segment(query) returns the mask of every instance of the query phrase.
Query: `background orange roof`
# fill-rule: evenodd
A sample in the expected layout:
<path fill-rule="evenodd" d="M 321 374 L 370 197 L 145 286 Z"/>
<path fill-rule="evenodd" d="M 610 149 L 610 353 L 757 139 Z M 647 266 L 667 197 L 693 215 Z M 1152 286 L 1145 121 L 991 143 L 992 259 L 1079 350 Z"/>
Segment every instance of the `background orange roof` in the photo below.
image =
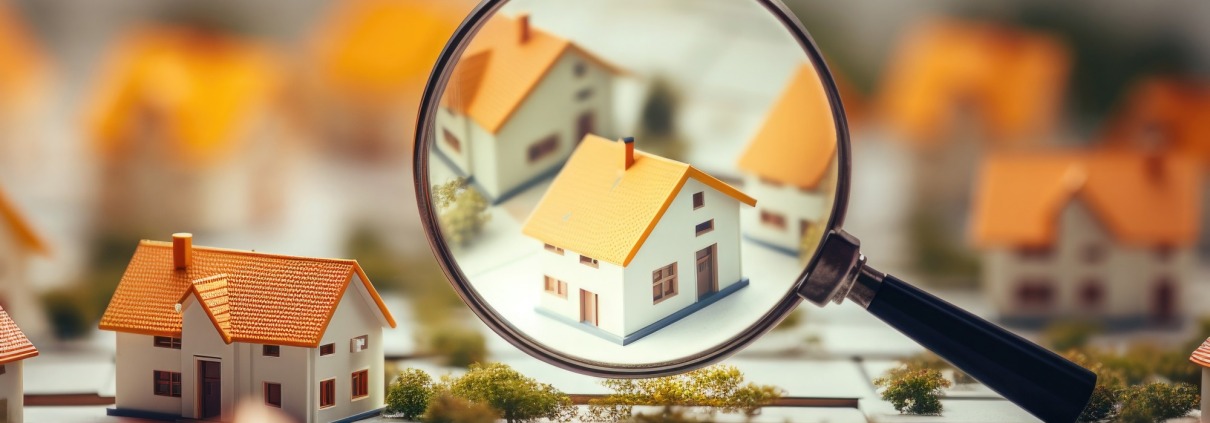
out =
<path fill-rule="evenodd" d="M 1200 223 L 1200 179 L 1198 167 L 1194 161 L 1179 157 L 1115 152 L 1053 152 L 1049 153 L 991 155 L 984 162 L 976 185 L 973 226 L 973 241 L 980 246 L 1044 247 L 1054 242 L 1060 212 L 1075 198 L 1080 199 L 1108 232 L 1122 244 L 1141 246 L 1188 245 L 1196 241 Z"/>
<path fill-rule="evenodd" d="M 1203 164 L 1210 165 L 1210 82 L 1155 77 L 1145 80 L 1135 85 L 1126 98 L 1115 117 L 1110 120 L 1109 129 L 1106 134 L 1109 143 L 1116 146 L 1149 147 L 1169 149 L 1198 158 Z"/>
<path fill-rule="evenodd" d="M 1210 339 L 1206 339 L 1196 350 L 1191 353 L 1190 361 L 1203 367 L 1210 367 Z"/>
<path fill-rule="evenodd" d="M 31 86 L 35 80 L 48 72 L 46 60 L 42 54 L 39 47 L 30 36 L 28 30 L 19 19 L 4 3 L 0 1 L 0 93 L 6 93 L 0 96 L 0 106 L 8 106 L 7 100 L 13 100 L 20 96 L 15 94 Z"/>
<path fill-rule="evenodd" d="M 805 64 L 799 67 L 779 98 L 768 113 L 766 119 L 739 160 L 738 169 L 775 181 L 807 189 L 814 189 L 827 171 L 836 154 L 836 137 L 835 124 L 829 103 L 818 75 L 812 66 Z"/>
<path fill-rule="evenodd" d="M 7 197 L 2 189 L 0 189 L 0 220 L 7 224 L 12 231 L 23 244 L 32 251 L 41 254 L 49 254 L 49 249 L 46 244 L 36 233 L 28 222 L 19 212 L 13 203 Z"/>
<path fill-rule="evenodd" d="M 110 63 L 98 83 L 99 90 L 91 100 L 87 113 L 87 130 L 101 151 L 110 154 L 120 154 L 141 123 L 156 122 L 163 126 L 181 159 L 204 161 L 226 157 L 250 118 L 264 116 L 255 112 L 276 101 L 282 82 L 278 62 L 267 49 L 255 43 L 201 30 L 162 27 L 139 30 L 125 36 L 110 55 Z"/>
<path fill-rule="evenodd" d="M 139 245 L 100 322 L 100 329 L 163 336 L 181 336 L 182 317 L 174 307 L 190 292 L 198 292 L 221 333 L 223 324 L 218 322 L 215 313 L 223 295 L 229 308 L 228 336 L 235 341 L 310 347 L 318 346 L 329 321 L 354 274 L 358 275 L 391 327 L 395 326 L 394 319 L 356 261 L 298 257 L 194 246 L 191 266 L 185 270 L 175 270 L 171 243 L 143 240 Z"/>
<path fill-rule="evenodd" d="M 955 110 L 964 105 L 973 105 L 987 132 L 995 141 L 1025 141 L 1032 135 L 1048 130 L 1056 121 L 1070 68 L 1070 52 L 1064 43 L 1049 35 L 990 24 L 949 20 L 933 20 L 915 27 L 904 37 L 887 70 L 880 101 L 880 115 L 894 128 L 907 136 L 907 140 L 921 147 L 932 147 L 949 132 Z"/>
<path fill-rule="evenodd" d="M 620 69 L 581 48 L 576 44 L 530 25 L 530 39 L 521 42 L 521 19 L 514 19 L 498 14 L 490 19 L 476 36 L 455 68 L 443 97 L 443 105 L 469 117 L 490 133 L 497 133 L 564 53 L 574 52 L 611 72 L 622 73 Z"/>
<path fill-rule="evenodd" d="M 633 165 L 628 169 L 622 170 L 624 153 L 623 144 L 590 134 L 583 139 L 527 220 L 522 230 L 524 234 L 549 244 L 575 251 L 581 254 L 621 266 L 628 265 L 688 178 L 692 177 L 745 204 L 754 205 L 756 200 L 687 164 L 635 150 Z"/>
<path fill-rule="evenodd" d="M 0 364 L 3 364 L 36 356 L 40 353 L 16 324 L 4 310 L 0 308 Z"/>

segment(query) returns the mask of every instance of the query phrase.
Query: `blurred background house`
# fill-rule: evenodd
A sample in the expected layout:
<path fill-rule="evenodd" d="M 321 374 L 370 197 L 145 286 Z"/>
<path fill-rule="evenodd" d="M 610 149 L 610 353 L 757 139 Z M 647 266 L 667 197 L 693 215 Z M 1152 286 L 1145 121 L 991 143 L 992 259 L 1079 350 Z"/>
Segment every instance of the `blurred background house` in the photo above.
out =
<path fill-rule="evenodd" d="M 46 163 L 48 151 L 43 147 L 39 125 L 45 124 L 50 112 L 47 100 L 51 87 L 51 66 L 41 45 L 27 27 L 23 18 L 4 3 L 0 3 L 0 94 L 0 141 L 0 175 L 6 178 L 36 177 L 40 166 Z"/>

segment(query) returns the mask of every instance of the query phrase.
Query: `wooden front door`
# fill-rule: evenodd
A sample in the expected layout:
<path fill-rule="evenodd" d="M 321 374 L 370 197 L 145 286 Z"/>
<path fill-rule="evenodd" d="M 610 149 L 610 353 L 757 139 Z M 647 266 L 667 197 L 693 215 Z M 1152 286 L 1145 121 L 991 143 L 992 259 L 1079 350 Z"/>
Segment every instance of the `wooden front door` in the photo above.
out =
<path fill-rule="evenodd" d="M 1158 321 L 1162 322 L 1171 321 L 1175 313 L 1175 294 L 1173 285 L 1170 280 L 1165 278 L 1159 281 L 1154 288 L 1153 301 L 1153 317 Z"/>
<path fill-rule="evenodd" d="M 213 361 L 203 361 L 198 361 L 198 392 L 199 400 L 198 402 L 200 419 L 216 419 L 220 417 L 221 413 L 221 363 Z"/>
<path fill-rule="evenodd" d="M 716 275 L 717 264 L 715 259 L 717 244 L 715 244 L 696 252 L 697 299 L 700 300 L 718 290 Z"/>
<path fill-rule="evenodd" d="M 580 321 L 594 326 L 598 326 L 598 318 L 599 314 L 598 305 L 598 295 L 582 289 L 580 291 Z"/>
<path fill-rule="evenodd" d="M 595 114 L 591 111 L 581 113 L 577 121 L 577 136 L 574 141 L 578 146 L 578 142 L 582 141 L 585 135 L 591 133 L 595 133 Z"/>

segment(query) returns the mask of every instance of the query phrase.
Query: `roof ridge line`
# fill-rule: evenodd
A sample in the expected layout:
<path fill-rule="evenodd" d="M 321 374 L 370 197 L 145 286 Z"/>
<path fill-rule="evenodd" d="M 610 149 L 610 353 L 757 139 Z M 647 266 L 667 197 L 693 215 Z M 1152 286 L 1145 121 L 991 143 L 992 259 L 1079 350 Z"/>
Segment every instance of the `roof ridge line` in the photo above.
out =
<path fill-rule="evenodd" d="M 275 253 L 267 253 L 248 250 L 194 245 L 192 249 L 225 253 L 285 259 L 294 259 L 310 261 L 317 261 L 346 264 L 356 264 L 356 259 L 328 258 L 307 256 Z M 138 243 L 142 246 L 163 247 L 172 248 L 172 242 L 144 239 Z"/>

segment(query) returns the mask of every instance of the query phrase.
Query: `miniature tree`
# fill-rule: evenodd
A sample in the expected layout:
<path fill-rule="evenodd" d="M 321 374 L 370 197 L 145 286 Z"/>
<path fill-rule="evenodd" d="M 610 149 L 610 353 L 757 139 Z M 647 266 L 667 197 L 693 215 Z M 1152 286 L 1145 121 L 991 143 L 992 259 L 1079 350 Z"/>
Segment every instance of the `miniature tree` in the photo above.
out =
<path fill-rule="evenodd" d="M 1115 421 L 1130 423 L 1145 423 L 1160 422 L 1184 416 L 1199 405 L 1198 389 L 1193 385 L 1181 383 L 1179 384 L 1150 383 L 1126 388 L 1121 395 L 1121 403 L 1119 413 Z"/>
<path fill-rule="evenodd" d="M 1115 418 L 1117 414 L 1117 406 L 1120 400 L 1120 394 L 1124 386 L 1123 379 L 1120 373 L 1113 369 L 1108 368 L 1092 359 L 1087 355 L 1078 351 L 1070 351 L 1063 355 L 1069 360 L 1097 374 L 1097 380 L 1088 403 L 1085 408 L 1077 418 L 1077 422 L 1088 423 L 1105 421 Z"/>
<path fill-rule="evenodd" d="M 680 108 L 682 94 L 665 78 L 657 77 L 650 86 L 643 104 L 640 117 L 640 126 L 636 137 L 642 142 L 643 150 L 656 155 L 676 160 L 684 160 L 685 143 L 681 138 L 678 132 L 677 114 Z"/>
<path fill-rule="evenodd" d="M 591 400 L 588 415 L 584 420 L 611 421 L 631 416 L 634 405 L 652 405 L 665 407 L 659 415 L 669 419 L 682 413 L 681 407 L 709 407 L 711 411 L 742 412 L 749 416 L 757 415 L 761 408 L 771 403 L 782 395 L 782 389 L 773 386 L 744 383 L 744 375 L 734 366 L 716 365 L 678 375 L 649 379 L 608 379 L 602 383 L 615 392 L 603 398 Z"/>
<path fill-rule="evenodd" d="M 490 219 L 490 215 L 487 210 L 488 202 L 477 190 L 471 189 L 462 177 L 444 184 L 434 185 L 432 189 L 433 198 L 438 210 L 438 217 L 439 223 L 447 240 L 456 245 L 466 245 L 479 233 Z"/>
<path fill-rule="evenodd" d="M 443 357 L 445 365 L 465 368 L 475 363 L 483 362 L 487 355 L 486 341 L 480 332 L 472 328 L 449 325 L 443 325 L 432 333 L 430 339 L 432 352 Z"/>
<path fill-rule="evenodd" d="M 521 374 L 505 364 L 491 363 L 489 364 L 472 364 L 466 374 L 460 377 L 443 379 L 443 386 L 450 394 L 475 403 L 488 405 L 509 423 L 530 422 L 545 419 L 556 421 L 568 421 L 575 417 L 576 409 L 569 397 L 548 384 L 542 384 Z"/>
<path fill-rule="evenodd" d="M 1061 322 L 1057 322 L 1048 326 L 1043 333 L 1043 337 L 1051 350 L 1055 351 L 1062 352 L 1078 348 L 1084 348 L 1087 344 L 1089 340 L 1099 329 L 1097 325 L 1088 322 L 1080 321 L 1065 321 Z"/>
<path fill-rule="evenodd" d="M 406 419 L 413 420 L 425 413 L 434 394 L 432 378 L 426 373 L 417 369 L 409 368 L 400 373 L 386 392 L 386 405 L 385 414 L 398 416 Z"/>
<path fill-rule="evenodd" d="M 436 395 L 429 404 L 423 415 L 422 420 L 427 423 L 494 423 L 501 417 L 488 405 L 473 402 L 454 396 L 447 392 L 441 392 Z"/>
<path fill-rule="evenodd" d="M 891 402 L 895 409 L 901 413 L 923 415 L 940 415 L 943 408 L 939 400 L 943 388 L 951 386 L 950 382 L 942 377 L 939 371 L 931 369 L 918 369 L 902 372 L 897 372 L 885 377 L 874 380 L 874 385 L 883 388 L 881 399 Z"/>

